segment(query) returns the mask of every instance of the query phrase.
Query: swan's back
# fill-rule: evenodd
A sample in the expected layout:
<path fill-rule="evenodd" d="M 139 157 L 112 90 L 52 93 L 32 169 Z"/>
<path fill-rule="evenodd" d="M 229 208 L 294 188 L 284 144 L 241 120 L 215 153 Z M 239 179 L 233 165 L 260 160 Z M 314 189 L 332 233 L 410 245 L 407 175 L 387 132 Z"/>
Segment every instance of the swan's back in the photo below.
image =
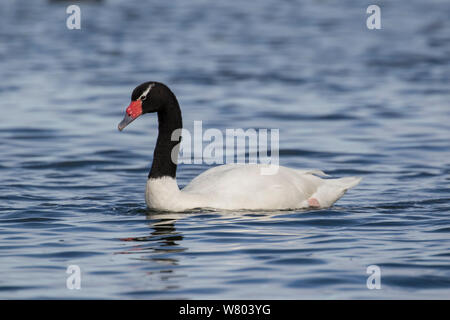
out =
<path fill-rule="evenodd" d="M 327 207 L 331 205 L 344 194 L 347 189 L 357 184 L 361 180 L 357 178 L 329 179 L 321 179 L 316 175 L 325 175 L 320 171 L 316 170 L 308 171 L 296 170 L 280 166 L 276 174 L 270 175 L 264 175 L 261 170 L 268 167 L 260 164 L 228 164 L 209 169 L 195 178 L 181 192 L 194 197 L 205 200 L 199 207 L 210 207 L 226 209 L 288 209 L 303 208 L 311 206 L 310 198 L 318 201 L 317 207 Z"/>

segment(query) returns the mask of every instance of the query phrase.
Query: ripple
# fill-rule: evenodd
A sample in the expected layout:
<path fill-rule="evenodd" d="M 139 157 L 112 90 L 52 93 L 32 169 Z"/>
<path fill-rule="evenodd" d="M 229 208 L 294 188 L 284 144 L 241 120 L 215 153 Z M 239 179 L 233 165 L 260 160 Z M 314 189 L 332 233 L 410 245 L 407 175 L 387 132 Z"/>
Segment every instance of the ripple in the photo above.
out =
<path fill-rule="evenodd" d="M 278 259 L 272 260 L 268 263 L 273 264 L 292 265 L 290 264 L 297 265 L 313 265 L 322 264 L 326 263 L 324 261 L 320 259 L 308 258 L 286 258 L 282 259 Z"/>
<path fill-rule="evenodd" d="M 59 161 L 51 163 L 34 161 L 22 163 L 22 168 L 33 169 L 75 169 L 87 167 L 91 166 L 110 165 L 114 165 L 119 163 L 115 161 L 105 160 L 78 160 L 74 161 Z"/>
<path fill-rule="evenodd" d="M 383 284 L 390 286 L 400 287 L 404 288 L 425 289 L 448 289 L 450 286 L 450 281 L 448 277 L 443 276 L 427 275 L 410 277 L 412 276 L 395 276 L 383 275 Z"/>
<path fill-rule="evenodd" d="M 24 254 L 21 256 L 23 257 L 34 258 L 44 259 L 55 258 L 66 259 L 83 258 L 87 258 L 95 256 L 102 255 L 102 253 L 100 252 L 86 251 L 58 251 L 60 252 L 48 253 Z"/>

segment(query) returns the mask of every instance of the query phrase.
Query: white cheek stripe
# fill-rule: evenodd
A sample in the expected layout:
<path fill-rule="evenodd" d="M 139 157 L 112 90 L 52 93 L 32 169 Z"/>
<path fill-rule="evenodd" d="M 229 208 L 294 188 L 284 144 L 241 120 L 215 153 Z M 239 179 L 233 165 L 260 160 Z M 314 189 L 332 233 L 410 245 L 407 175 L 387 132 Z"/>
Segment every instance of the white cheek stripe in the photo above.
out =
<path fill-rule="evenodd" d="M 148 92 L 153 88 L 155 84 L 153 83 L 151 84 L 150 84 L 146 90 L 142 93 L 139 99 L 140 99 L 144 96 L 147 96 Z"/>

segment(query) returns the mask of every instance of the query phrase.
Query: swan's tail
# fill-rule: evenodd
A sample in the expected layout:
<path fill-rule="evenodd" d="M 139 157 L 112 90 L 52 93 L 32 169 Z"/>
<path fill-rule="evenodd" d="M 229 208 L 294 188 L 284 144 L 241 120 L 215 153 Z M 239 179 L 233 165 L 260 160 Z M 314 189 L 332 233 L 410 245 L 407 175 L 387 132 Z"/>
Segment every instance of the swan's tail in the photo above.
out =
<path fill-rule="evenodd" d="M 315 198 L 317 200 L 321 207 L 329 207 L 344 195 L 347 190 L 359 184 L 362 179 L 361 177 L 343 177 L 345 178 L 333 179 L 324 179 L 322 184 L 311 198 Z"/>
<path fill-rule="evenodd" d="M 345 191 L 359 184 L 362 179 L 361 177 L 343 177 L 345 178 L 333 179 L 327 180 L 331 183 L 334 184 L 338 187 L 345 189 L 343 190 Z"/>

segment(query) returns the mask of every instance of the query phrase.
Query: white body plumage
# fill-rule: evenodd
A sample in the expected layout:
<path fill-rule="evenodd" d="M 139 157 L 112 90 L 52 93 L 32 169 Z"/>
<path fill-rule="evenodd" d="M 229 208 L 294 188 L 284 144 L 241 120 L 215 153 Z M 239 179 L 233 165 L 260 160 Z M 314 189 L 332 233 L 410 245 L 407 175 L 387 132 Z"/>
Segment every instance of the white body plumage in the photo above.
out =
<path fill-rule="evenodd" d="M 176 211 L 183 211 L 195 208 L 210 208 L 232 210 L 246 209 L 256 210 L 293 209 L 312 207 L 329 207 L 341 197 L 346 190 L 358 184 L 362 178 L 350 177 L 335 179 L 323 179 L 318 176 L 326 176 L 321 170 L 296 170 L 281 166 L 275 175 L 261 175 L 261 164 L 228 164 L 209 169 L 192 180 L 187 186 L 180 190 L 175 179 L 171 177 L 152 178 L 148 179 L 146 189 L 146 200 L 148 207 L 161 210 Z"/>

